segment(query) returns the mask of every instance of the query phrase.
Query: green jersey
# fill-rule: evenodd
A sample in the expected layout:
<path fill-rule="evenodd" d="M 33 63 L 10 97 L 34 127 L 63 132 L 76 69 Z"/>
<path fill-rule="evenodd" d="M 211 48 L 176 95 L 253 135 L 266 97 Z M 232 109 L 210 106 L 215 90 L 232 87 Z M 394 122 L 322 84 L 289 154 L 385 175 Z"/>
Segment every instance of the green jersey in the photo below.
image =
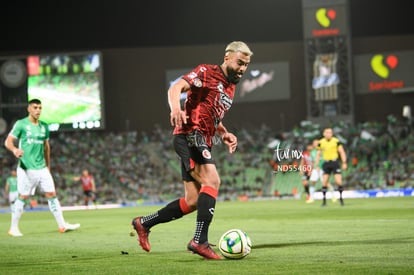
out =
<path fill-rule="evenodd" d="M 314 162 L 316 161 L 317 150 L 318 151 L 317 149 L 312 149 L 310 152 L 311 158 L 313 163 Z M 324 162 L 322 158 L 320 158 L 319 165 L 320 168 L 322 168 L 323 162 Z"/>
<path fill-rule="evenodd" d="M 19 148 L 24 151 L 23 156 L 19 160 L 19 167 L 25 169 L 41 169 L 46 167 L 46 162 L 44 152 L 44 142 L 49 139 L 49 132 L 48 125 L 44 122 L 38 120 L 38 125 L 33 124 L 28 117 L 16 121 L 16 122 L 9 134 L 18 139 L 19 139 Z"/>
<path fill-rule="evenodd" d="M 8 189 L 10 193 L 16 192 L 18 191 L 17 186 L 17 178 L 13 176 L 11 176 L 7 178 L 6 183 L 9 187 L 9 189 Z"/>

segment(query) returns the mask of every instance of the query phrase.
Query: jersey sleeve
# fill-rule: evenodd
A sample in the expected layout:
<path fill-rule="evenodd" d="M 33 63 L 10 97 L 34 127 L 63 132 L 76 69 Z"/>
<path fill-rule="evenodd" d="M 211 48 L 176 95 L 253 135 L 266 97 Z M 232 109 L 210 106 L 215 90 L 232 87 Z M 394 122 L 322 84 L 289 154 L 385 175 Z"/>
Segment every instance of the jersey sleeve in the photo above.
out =
<path fill-rule="evenodd" d="M 202 78 L 204 80 L 207 69 L 205 65 L 198 65 L 198 66 L 187 74 L 182 77 L 182 78 L 190 84 L 190 86 L 199 88 L 202 87 L 203 83 Z"/>
<path fill-rule="evenodd" d="M 10 135 L 16 138 L 20 138 L 22 133 L 22 125 L 21 120 L 18 120 L 14 125 L 9 134 Z"/>
<path fill-rule="evenodd" d="M 317 145 L 316 148 L 317 150 L 321 150 L 322 148 L 321 143 L 322 145 L 322 140 L 319 140 Z"/>
<path fill-rule="evenodd" d="M 343 147 L 343 143 L 337 138 L 335 138 L 335 143 L 336 141 L 337 148 L 342 147 Z"/>

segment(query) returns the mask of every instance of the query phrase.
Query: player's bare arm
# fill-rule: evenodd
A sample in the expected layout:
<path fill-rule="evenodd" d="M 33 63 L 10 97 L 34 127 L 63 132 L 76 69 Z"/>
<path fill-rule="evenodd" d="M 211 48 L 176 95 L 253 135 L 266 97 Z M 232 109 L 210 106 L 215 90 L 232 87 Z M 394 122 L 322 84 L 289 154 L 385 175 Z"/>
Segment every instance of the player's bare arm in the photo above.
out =
<path fill-rule="evenodd" d="M 317 163 L 318 165 L 320 163 L 321 151 L 319 150 L 317 150 L 315 160 L 315 167 L 318 167 Z"/>
<path fill-rule="evenodd" d="M 95 192 L 96 192 L 96 185 L 94 179 L 92 179 L 92 191 Z"/>
<path fill-rule="evenodd" d="M 8 195 L 9 193 L 9 184 L 10 183 L 6 182 L 4 192 L 5 190 L 5 195 Z"/>
<path fill-rule="evenodd" d="M 49 172 L 51 168 L 50 163 L 50 145 L 48 140 L 45 140 L 44 143 L 44 155 L 47 168 L 48 166 Z"/>
<path fill-rule="evenodd" d="M 235 152 L 237 148 L 237 137 L 233 134 L 227 131 L 227 130 L 222 123 L 223 122 L 220 122 L 216 130 L 217 132 L 221 137 L 225 145 L 226 144 L 228 147 L 230 155 L 231 154 Z"/>
<path fill-rule="evenodd" d="M 172 126 L 175 126 L 182 127 L 182 125 L 187 123 L 187 117 L 185 113 L 181 108 L 180 101 L 180 97 L 181 93 L 185 92 L 190 89 L 190 86 L 185 80 L 181 79 L 178 82 L 173 85 L 172 85 L 168 91 L 168 101 L 170 108 L 171 111 L 170 116 L 170 122 Z"/>
<path fill-rule="evenodd" d="M 5 141 L 5 146 L 8 150 L 12 152 L 15 157 L 18 158 L 22 157 L 24 152 L 19 148 L 18 148 L 14 145 L 15 143 L 16 138 L 10 135 L 8 135 Z"/>
<path fill-rule="evenodd" d="M 340 156 L 342 164 L 342 169 L 345 170 L 347 169 L 347 159 L 345 151 L 343 147 L 344 146 L 339 146 L 338 148 L 338 152 Z"/>

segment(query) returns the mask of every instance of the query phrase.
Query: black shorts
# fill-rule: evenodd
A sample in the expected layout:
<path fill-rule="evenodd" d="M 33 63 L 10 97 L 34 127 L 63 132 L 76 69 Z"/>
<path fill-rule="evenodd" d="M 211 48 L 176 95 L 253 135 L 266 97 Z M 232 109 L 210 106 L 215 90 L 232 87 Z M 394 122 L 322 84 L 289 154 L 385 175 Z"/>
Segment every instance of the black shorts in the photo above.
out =
<path fill-rule="evenodd" d="M 340 165 L 338 160 L 332 160 L 328 161 L 324 161 L 322 168 L 324 174 L 341 174 L 341 172 Z"/>
<path fill-rule="evenodd" d="M 181 161 L 182 181 L 194 181 L 194 178 L 191 176 L 190 171 L 195 168 L 195 164 L 216 164 L 211 154 L 211 148 L 205 143 L 203 138 L 196 132 L 186 135 L 184 134 L 174 135 L 174 148 L 177 154 Z"/>
<path fill-rule="evenodd" d="M 84 191 L 84 196 L 87 197 L 91 198 L 94 197 L 94 192 L 91 190 L 88 190 Z"/>

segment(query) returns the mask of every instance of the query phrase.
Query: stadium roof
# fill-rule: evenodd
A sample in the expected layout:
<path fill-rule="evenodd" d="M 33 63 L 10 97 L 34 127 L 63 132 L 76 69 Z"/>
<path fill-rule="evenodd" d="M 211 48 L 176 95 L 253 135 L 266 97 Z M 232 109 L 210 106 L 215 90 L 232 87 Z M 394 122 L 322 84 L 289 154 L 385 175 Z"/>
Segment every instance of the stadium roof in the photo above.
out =
<path fill-rule="evenodd" d="M 75 50 L 95 48 L 150 47 L 212 44 L 223 43 L 233 40 L 243 40 L 249 42 L 265 42 L 296 41 L 302 39 L 302 0 L 261 0 L 255 1 L 241 0 L 237 1 L 219 0 L 200 1 L 192 0 L 167 1 L 163 0 L 142 1 L 132 0 L 106 0 L 102 1 L 92 0 L 82 0 L 60 1 L 46 0 L 44 1 L 9 1 L 2 4 L 2 14 L 0 21 L 2 28 L 2 43 L 0 43 L 0 52 L 32 51 L 43 50 Z M 351 32 L 353 37 L 389 35 L 414 34 L 414 24 L 409 1 L 403 0 L 350 0 Z"/>

